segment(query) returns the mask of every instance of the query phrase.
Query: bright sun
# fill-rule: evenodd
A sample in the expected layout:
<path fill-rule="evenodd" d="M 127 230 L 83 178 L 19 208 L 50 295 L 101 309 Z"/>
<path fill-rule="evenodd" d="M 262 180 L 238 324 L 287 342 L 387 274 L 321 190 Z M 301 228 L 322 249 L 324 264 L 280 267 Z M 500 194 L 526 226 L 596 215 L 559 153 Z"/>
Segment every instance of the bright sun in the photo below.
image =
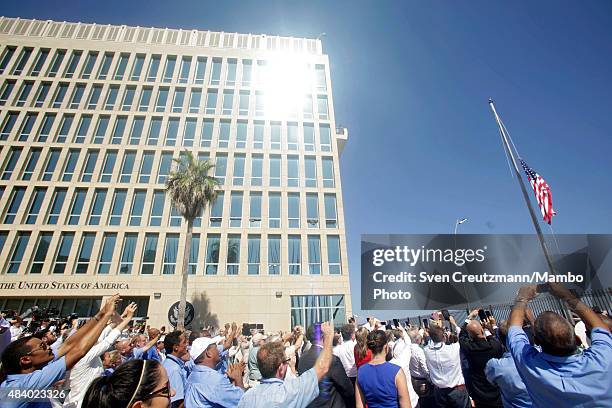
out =
<path fill-rule="evenodd" d="M 268 61 L 262 74 L 265 110 L 266 116 L 273 119 L 278 118 L 295 117 L 303 105 L 307 94 L 312 92 L 313 77 L 304 60 L 295 55 L 288 54 L 278 56 Z"/>

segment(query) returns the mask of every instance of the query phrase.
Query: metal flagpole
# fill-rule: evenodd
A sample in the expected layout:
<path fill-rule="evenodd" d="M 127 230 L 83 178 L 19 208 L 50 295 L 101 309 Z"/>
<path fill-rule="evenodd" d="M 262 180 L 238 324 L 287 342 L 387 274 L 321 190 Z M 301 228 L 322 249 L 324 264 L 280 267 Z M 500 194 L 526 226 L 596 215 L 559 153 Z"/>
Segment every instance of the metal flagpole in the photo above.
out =
<path fill-rule="evenodd" d="M 521 176 L 511 148 L 510 147 L 507 136 L 500 118 L 496 110 L 492 99 L 489 99 L 489 104 L 496 119 L 505 149 L 511 159 L 516 176 L 521 189 L 524 200 L 528 209 L 535 229 L 542 249 L 551 274 L 556 274 L 552 260 L 550 256 L 537 218 L 529 200 L 529 197 Z M 565 315 L 565 311 L 562 305 L 559 301 L 561 310 Z"/>

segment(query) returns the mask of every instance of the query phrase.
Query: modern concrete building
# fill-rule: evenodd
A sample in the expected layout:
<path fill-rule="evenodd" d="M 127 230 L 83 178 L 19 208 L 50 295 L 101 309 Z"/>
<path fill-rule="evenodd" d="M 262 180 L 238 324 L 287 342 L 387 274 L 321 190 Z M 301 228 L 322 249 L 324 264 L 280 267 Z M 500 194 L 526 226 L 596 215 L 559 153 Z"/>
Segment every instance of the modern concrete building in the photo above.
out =
<path fill-rule="evenodd" d="M 322 53 L 320 40 L 260 35 L 2 18 L 0 25 L 0 308 L 22 312 L 32 305 L 87 316 L 95 312 L 103 298 L 117 292 L 139 303 L 139 316 L 149 316 L 152 325 L 168 325 L 169 308 L 179 300 L 185 228 L 183 220 L 171 207 L 164 184 L 175 160 L 186 150 L 215 163 L 214 174 L 221 183 L 219 198 L 196 222 L 190 256 L 188 299 L 196 308 L 194 326 L 232 321 L 263 325 L 264 330 L 289 329 L 291 325 L 333 318 L 340 325 L 351 312 L 339 159 L 348 136 L 346 129 L 336 129 L 328 56 Z"/>

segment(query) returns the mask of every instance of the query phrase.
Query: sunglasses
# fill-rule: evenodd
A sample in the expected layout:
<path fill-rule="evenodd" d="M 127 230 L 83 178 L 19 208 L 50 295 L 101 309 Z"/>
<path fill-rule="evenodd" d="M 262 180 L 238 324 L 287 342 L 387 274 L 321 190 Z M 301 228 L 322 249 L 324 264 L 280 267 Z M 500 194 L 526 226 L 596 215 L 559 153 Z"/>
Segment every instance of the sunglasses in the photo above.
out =
<path fill-rule="evenodd" d="M 156 391 L 154 391 L 146 395 L 142 398 L 142 401 L 146 401 L 153 398 L 158 397 L 164 397 L 168 399 L 168 401 L 171 397 L 171 391 L 170 382 L 168 381 L 164 387 Z"/>
<path fill-rule="evenodd" d="M 45 341 L 41 341 L 37 347 L 33 349 L 24 356 L 29 356 L 33 354 L 35 352 L 39 350 L 45 351 L 48 350 L 49 346 L 48 345 Z"/>

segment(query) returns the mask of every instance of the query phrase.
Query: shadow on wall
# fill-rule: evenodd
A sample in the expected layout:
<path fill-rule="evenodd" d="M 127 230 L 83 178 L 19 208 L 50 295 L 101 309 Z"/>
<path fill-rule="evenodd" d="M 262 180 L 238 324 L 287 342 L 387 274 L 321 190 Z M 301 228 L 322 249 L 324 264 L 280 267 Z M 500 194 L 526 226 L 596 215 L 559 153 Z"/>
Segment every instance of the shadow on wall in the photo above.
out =
<path fill-rule="evenodd" d="M 205 292 L 201 292 L 189 301 L 193 304 L 195 312 L 194 313 L 194 320 L 190 325 L 193 330 L 197 330 L 201 328 L 199 327 L 213 326 L 218 328 L 219 326 L 218 316 L 210 311 L 210 301 Z"/>

